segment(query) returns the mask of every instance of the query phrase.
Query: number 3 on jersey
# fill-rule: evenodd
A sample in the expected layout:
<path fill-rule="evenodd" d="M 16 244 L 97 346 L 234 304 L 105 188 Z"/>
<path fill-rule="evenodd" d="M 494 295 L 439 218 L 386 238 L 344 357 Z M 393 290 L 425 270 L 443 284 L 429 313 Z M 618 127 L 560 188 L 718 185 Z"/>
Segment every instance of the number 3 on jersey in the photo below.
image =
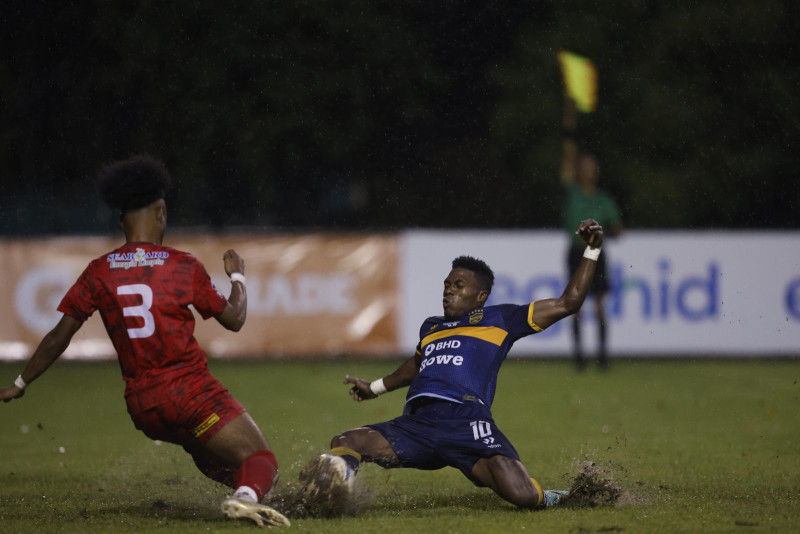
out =
<path fill-rule="evenodd" d="M 139 295 L 142 299 L 142 304 L 137 306 L 129 306 L 123 308 L 123 315 L 127 317 L 141 317 L 145 324 L 139 328 L 128 328 L 127 331 L 130 339 L 145 338 L 153 334 L 155 330 L 155 324 L 154 317 L 150 311 L 153 301 L 153 296 L 152 289 L 148 286 L 144 284 L 132 284 L 117 287 L 117 295 Z"/>

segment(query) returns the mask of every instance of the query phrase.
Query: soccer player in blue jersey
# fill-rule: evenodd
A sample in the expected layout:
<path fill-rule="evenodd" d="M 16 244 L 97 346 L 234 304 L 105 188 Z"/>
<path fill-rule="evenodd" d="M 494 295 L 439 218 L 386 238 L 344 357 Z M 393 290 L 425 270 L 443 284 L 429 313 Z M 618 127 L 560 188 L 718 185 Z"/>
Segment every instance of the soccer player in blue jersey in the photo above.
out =
<path fill-rule="evenodd" d="M 387 468 L 406 467 L 429 470 L 450 466 L 457 468 L 476 485 L 492 488 L 501 498 L 519 507 L 536 509 L 556 505 L 566 492 L 543 489 L 528 473 L 513 446 L 495 424 L 490 410 L 494 395 L 499 369 L 515 340 L 540 331 L 579 310 L 590 288 L 603 237 L 603 228 L 592 219 L 580 222 L 576 232 L 587 245 L 584 257 L 560 297 L 536 301 L 526 305 L 507 304 L 483 307 L 492 289 L 494 274 L 482 260 L 466 256 L 456 258 L 444 283 L 443 302 L 444 316 L 429 317 L 422 325 L 416 353 L 391 374 L 371 382 L 347 375 L 344 383 L 352 385 L 350 393 L 356 401 L 373 399 L 386 392 L 409 386 L 403 415 L 392 420 L 346 431 L 332 438 L 330 453 L 313 458 L 300 474 L 306 495 L 332 508 L 344 507 L 360 462 L 373 462 Z"/>

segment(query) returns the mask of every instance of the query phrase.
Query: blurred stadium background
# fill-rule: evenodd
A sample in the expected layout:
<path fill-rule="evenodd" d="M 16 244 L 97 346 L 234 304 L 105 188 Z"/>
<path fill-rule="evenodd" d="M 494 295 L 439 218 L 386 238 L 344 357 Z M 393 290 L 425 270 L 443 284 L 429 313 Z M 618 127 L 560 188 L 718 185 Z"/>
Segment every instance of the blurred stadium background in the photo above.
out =
<path fill-rule="evenodd" d="M 92 193 L 92 176 L 102 162 L 148 151 L 163 158 L 178 181 L 171 200 L 171 225 L 226 230 L 238 225 L 272 231 L 310 228 L 395 230 L 410 227 L 542 228 L 558 226 L 561 189 L 557 180 L 562 100 L 556 53 L 562 47 L 594 59 L 600 73 L 599 108 L 581 119 L 602 163 L 603 183 L 620 202 L 630 228 L 798 228 L 800 187 L 796 178 L 798 54 L 793 38 L 799 8 L 791 2 L 569 2 L 411 2 L 235 2 L 228 5 L 188 3 L 24 2 L 3 9 L 2 61 L 2 197 L 0 227 L 5 235 L 93 233 L 116 230 L 116 221 Z"/>
<path fill-rule="evenodd" d="M 220 252 L 232 244 L 244 250 L 252 280 L 251 334 L 230 338 L 208 326 L 197 330 L 212 355 L 332 356 L 408 354 L 420 319 L 439 311 L 439 285 L 453 255 L 470 253 L 484 257 L 500 275 L 495 300 L 521 301 L 553 295 L 563 284 L 562 190 L 558 178 L 563 96 L 555 52 L 565 48 L 592 58 L 600 73 L 598 109 L 581 117 L 580 136 L 600 156 L 603 186 L 617 198 L 630 233 L 607 247 L 617 288 L 608 300 L 612 352 L 628 355 L 797 355 L 800 344 L 800 270 L 797 162 L 798 54 L 791 37 L 799 8 L 786 2 L 523 3 L 239 2 L 227 5 L 79 2 L 14 4 L 3 11 L 0 97 L 3 101 L 0 214 L 3 285 L 0 297 L 10 316 L 0 333 L 0 358 L 22 359 L 55 320 L 54 305 L 87 262 L 121 240 L 114 214 L 99 202 L 92 179 L 102 163 L 145 151 L 164 159 L 174 176 L 167 244 L 192 249 L 218 277 Z M 564 327 L 516 347 L 516 355 L 565 355 L 569 349 Z M 97 319 L 68 355 L 86 357 L 111 354 Z M 307 320 L 326 327 L 309 340 Z"/>

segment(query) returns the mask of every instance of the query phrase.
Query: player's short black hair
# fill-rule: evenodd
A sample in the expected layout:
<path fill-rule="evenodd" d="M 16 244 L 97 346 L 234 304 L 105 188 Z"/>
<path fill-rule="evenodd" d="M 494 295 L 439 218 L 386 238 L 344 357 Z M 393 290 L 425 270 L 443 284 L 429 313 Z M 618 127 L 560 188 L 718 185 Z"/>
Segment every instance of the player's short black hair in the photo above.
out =
<path fill-rule="evenodd" d="M 461 268 L 468 270 L 474 273 L 482 289 L 490 293 L 494 282 L 494 274 L 491 268 L 482 260 L 469 256 L 459 256 L 452 261 L 452 269 Z"/>
<path fill-rule="evenodd" d="M 131 210 L 139 209 L 165 197 L 171 183 L 171 177 L 164 163 L 148 155 L 136 155 L 126 160 L 116 161 L 102 167 L 98 174 L 98 187 L 102 200 L 111 207 L 120 209 L 122 213 Z"/>

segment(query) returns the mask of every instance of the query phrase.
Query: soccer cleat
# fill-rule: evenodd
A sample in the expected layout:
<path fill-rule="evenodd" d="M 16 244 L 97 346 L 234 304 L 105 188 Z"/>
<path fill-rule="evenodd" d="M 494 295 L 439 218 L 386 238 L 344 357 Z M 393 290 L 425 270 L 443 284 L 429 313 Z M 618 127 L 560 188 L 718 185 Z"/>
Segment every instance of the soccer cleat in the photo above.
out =
<path fill-rule="evenodd" d="M 249 519 L 253 521 L 260 527 L 267 526 L 290 526 L 290 520 L 269 506 L 246 501 L 231 497 L 222 502 L 222 508 L 223 514 L 227 517 L 233 519 Z"/>
<path fill-rule="evenodd" d="M 544 498 L 541 507 L 546 508 L 558 505 L 562 498 L 568 495 L 570 493 L 565 490 L 544 490 Z"/>
<path fill-rule="evenodd" d="M 307 503 L 313 508 L 318 509 L 319 513 L 339 515 L 347 509 L 352 491 L 355 477 L 355 472 L 341 456 L 325 453 L 311 459 L 302 470 L 299 477 L 302 485 L 302 491 Z"/>
<path fill-rule="evenodd" d="M 318 456 L 309 461 L 300 473 L 300 479 L 303 484 L 304 491 L 308 494 L 312 494 L 323 493 L 332 491 L 336 488 L 344 488 L 349 492 L 352 488 L 355 474 L 344 459 L 339 456 L 325 453 Z"/>

